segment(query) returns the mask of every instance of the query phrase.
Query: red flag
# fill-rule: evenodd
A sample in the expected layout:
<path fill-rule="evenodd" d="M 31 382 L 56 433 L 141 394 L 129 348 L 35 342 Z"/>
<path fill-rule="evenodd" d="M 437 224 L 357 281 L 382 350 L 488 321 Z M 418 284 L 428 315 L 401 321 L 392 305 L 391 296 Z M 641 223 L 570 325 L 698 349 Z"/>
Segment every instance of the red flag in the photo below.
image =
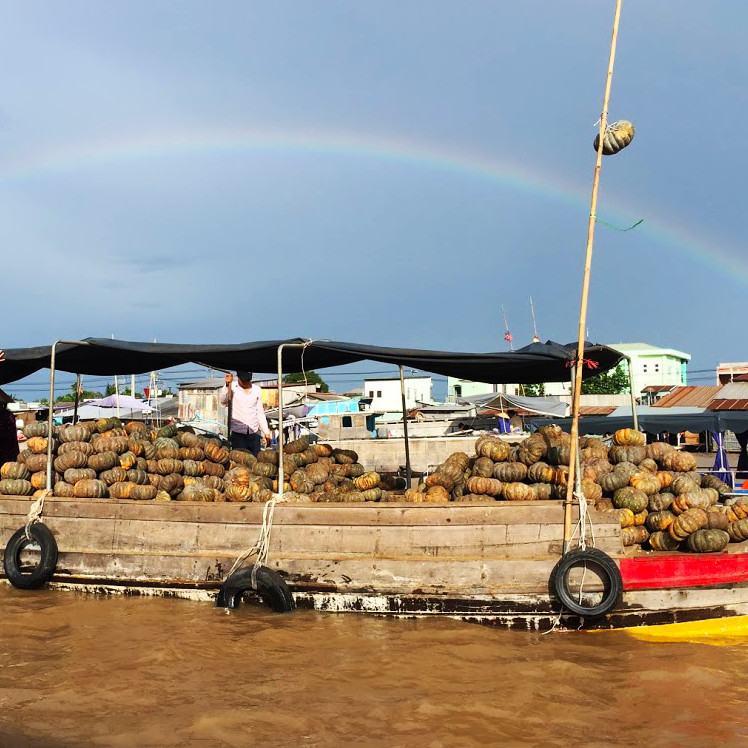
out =
<path fill-rule="evenodd" d="M 504 339 L 509 342 L 512 342 L 513 340 L 513 335 L 507 330 L 504 335 Z"/>

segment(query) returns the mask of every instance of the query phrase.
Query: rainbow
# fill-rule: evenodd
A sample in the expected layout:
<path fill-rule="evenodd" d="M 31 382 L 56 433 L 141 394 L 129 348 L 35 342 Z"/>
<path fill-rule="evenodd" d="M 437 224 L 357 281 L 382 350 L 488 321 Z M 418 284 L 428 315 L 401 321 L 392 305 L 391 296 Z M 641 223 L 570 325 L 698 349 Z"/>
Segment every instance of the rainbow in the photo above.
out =
<path fill-rule="evenodd" d="M 301 153 L 373 159 L 450 173 L 473 179 L 482 179 L 511 189 L 568 204 L 586 212 L 589 204 L 589 187 L 573 183 L 551 173 L 538 171 L 519 161 L 466 149 L 364 134 L 266 129 L 212 129 L 204 132 L 150 136 L 68 147 L 36 154 L 0 168 L 0 185 L 41 178 L 50 174 L 97 168 L 110 163 L 169 157 L 227 153 L 233 155 L 256 152 Z M 731 280 L 748 284 L 748 258 L 728 240 L 686 225 L 681 221 L 648 215 L 646 210 L 627 204 L 616 197 L 613 201 L 617 207 L 614 217 L 598 214 L 621 225 L 629 225 L 642 216 L 646 220 L 636 231 L 666 244 L 714 270 L 722 272 Z"/>

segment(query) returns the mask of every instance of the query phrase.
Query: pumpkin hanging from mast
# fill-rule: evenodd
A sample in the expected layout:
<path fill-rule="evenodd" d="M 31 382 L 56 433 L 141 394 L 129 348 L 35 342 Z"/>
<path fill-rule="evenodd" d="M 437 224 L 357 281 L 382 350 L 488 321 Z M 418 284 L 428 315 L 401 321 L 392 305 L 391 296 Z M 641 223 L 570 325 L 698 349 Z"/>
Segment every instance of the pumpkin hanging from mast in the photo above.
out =
<path fill-rule="evenodd" d="M 603 155 L 613 155 L 630 144 L 633 139 L 635 132 L 634 126 L 631 122 L 624 120 L 619 120 L 607 126 L 604 134 L 602 151 Z M 596 152 L 599 145 L 599 132 L 594 139 L 593 146 Z"/>

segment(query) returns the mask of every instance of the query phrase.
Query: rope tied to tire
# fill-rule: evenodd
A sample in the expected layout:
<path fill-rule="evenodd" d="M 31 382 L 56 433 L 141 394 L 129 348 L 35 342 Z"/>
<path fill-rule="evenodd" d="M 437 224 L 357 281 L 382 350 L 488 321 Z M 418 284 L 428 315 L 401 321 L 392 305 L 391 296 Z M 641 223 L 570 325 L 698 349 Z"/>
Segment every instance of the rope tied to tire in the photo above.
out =
<path fill-rule="evenodd" d="M 262 523 L 258 539 L 254 545 L 238 557 L 230 570 L 229 577 L 241 566 L 243 562 L 251 556 L 256 554 L 257 556 L 255 563 L 252 568 L 252 572 L 251 576 L 253 589 L 257 589 L 257 570 L 262 566 L 266 565 L 269 553 L 270 538 L 273 522 L 273 515 L 277 500 L 274 496 L 264 504 Z"/>
<path fill-rule="evenodd" d="M 27 521 L 24 529 L 26 538 L 30 541 L 33 540 L 31 532 L 31 529 L 34 524 L 41 521 L 41 517 L 43 512 L 44 501 L 47 496 L 53 496 L 53 491 L 48 488 L 43 490 L 38 498 L 31 506 L 27 517 Z"/>

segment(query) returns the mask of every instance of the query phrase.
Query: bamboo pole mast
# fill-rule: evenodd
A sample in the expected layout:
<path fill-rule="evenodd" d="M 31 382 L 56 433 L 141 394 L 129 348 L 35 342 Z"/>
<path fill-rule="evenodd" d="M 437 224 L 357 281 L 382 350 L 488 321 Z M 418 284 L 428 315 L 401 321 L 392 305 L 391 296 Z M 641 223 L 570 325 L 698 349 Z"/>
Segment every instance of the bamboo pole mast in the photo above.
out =
<path fill-rule="evenodd" d="M 565 503 L 564 524 L 563 553 L 567 553 L 571 541 L 573 496 L 576 479 L 576 468 L 579 434 L 579 408 L 584 360 L 584 346 L 591 263 L 593 247 L 599 184 L 605 133 L 607 126 L 608 109 L 621 11 L 622 0 L 616 0 L 616 4 L 602 111 L 600 116 L 598 145 L 593 179 L 581 299 L 578 332 L 578 343 L 573 382 L 572 419 L 569 470 Z"/>

